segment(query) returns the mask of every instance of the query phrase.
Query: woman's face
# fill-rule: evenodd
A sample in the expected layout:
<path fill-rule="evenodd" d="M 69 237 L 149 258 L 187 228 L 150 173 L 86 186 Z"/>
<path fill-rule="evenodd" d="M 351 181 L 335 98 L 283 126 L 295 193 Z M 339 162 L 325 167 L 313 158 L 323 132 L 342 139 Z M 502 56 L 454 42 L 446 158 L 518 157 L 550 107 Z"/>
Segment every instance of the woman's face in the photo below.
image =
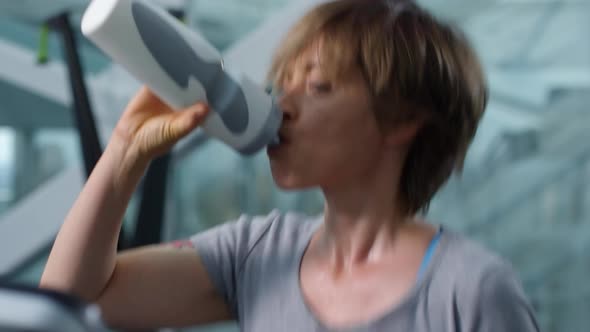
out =
<path fill-rule="evenodd" d="M 331 81 L 323 75 L 320 66 L 320 56 L 316 47 L 311 47 L 288 69 L 284 82 L 280 83 L 281 91 L 279 105 L 283 112 L 284 119 L 280 133 L 282 144 L 268 150 L 273 177 L 278 186 L 284 189 L 298 189 L 318 186 L 322 187 L 343 185 L 347 181 L 361 180 L 366 174 L 370 174 L 385 151 L 383 139 L 370 105 L 370 93 L 359 69 L 353 67 L 336 82 Z"/>

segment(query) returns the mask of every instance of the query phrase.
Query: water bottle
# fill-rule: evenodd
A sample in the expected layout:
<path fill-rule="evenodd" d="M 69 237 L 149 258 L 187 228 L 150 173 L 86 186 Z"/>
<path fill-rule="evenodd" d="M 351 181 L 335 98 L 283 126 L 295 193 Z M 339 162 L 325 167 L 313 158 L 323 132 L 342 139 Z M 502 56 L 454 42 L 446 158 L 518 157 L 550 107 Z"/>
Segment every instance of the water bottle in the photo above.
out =
<path fill-rule="evenodd" d="M 278 144 L 278 132 L 282 118 L 280 111 L 269 94 L 261 87 L 235 69 L 225 68 L 221 55 L 208 41 L 195 30 L 189 28 L 163 9 L 157 6 L 142 0 L 93 0 L 85 12 L 81 24 L 82 33 L 116 62 L 120 64 L 137 79 L 145 84 L 161 99 L 173 108 L 178 109 L 189 106 L 199 101 L 207 101 L 211 110 L 201 127 L 208 136 L 217 138 L 242 154 L 251 155 L 271 144 Z"/>

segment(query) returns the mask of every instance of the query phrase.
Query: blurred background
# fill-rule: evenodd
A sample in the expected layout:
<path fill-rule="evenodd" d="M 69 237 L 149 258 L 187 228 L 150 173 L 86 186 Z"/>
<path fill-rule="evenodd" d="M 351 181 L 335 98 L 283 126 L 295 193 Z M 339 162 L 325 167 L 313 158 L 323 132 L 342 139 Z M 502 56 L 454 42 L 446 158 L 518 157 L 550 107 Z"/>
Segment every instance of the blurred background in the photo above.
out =
<path fill-rule="evenodd" d="M 590 199 L 590 0 L 423 0 L 418 2 L 465 30 L 482 59 L 491 89 L 490 103 L 468 156 L 463 174 L 452 178 L 431 204 L 428 219 L 471 236 L 502 255 L 513 264 L 536 311 L 543 332 L 590 331 Z M 105 144 L 122 110 L 140 84 L 80 36 L 80 17 L 89 0 L 0 0 L 0 276 L 11 281 L 33 285 L 38 282 L 54 236 Z M 317 214 L 323 209 L 322 196 L 316 191 L 289 193 L 279 191 L 272 182 L 265 153 L 246 159 L 218 142 L 197 135 L 176 146 L 172 153 L 154 162 L 129 206 L 120 243 L 122 249 L 150 243 L 183 238 L 243 214 L 265 214 L 274 208 Z M 318 0 L 154 0 L 189 25 L 199 30 L 224 53 L 225 59 L 261 83 L 274 47 L 289 25 Z M 194 331 L 236 331 L 231 324 L 189 330 Z"/>

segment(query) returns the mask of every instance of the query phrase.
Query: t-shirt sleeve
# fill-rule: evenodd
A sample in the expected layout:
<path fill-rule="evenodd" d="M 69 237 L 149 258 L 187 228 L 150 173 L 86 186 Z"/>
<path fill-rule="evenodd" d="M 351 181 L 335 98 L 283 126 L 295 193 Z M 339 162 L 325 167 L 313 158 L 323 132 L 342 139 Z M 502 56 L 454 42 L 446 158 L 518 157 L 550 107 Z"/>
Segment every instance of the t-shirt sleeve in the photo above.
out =
<path fill-rule="evenodd" d="M 467 332 L 538 332 L 539 328 L 534 315 L 532 308 L 527 300 L 521 285 L 513 270 L 506 264 L 495 267 L 485 275 L 481 282 L 479 292 L 476 303 L 474 319 Z"/>
<path fill-rule="evenodd" d="M 268 229 L 276 216 L 274 212 L 264 217 L 241 216 L 237 221 L 228 222 L 192 236 L 190 240 L 199 255 L 204 266 L 208 273 L 211 280 L 219 294 L 223 297 L 232 312 L 233 316 L 238 320 L 238 301 L 237 296 L 238 292 L 239 274 L 247 257 L 258 241 Z"/>

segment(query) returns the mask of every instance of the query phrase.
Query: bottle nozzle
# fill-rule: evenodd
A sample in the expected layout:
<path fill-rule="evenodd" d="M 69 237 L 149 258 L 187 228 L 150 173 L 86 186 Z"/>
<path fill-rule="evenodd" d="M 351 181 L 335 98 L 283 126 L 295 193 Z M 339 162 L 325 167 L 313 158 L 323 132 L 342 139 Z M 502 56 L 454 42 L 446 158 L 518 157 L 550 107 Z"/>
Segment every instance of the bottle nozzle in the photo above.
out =
<path fill-rule="evenodd" d="M 272 147 L 274 146 L 278 146 L 281 142 L 280 136 L 277 134 L 269 143 L 268 145 Z"/>

